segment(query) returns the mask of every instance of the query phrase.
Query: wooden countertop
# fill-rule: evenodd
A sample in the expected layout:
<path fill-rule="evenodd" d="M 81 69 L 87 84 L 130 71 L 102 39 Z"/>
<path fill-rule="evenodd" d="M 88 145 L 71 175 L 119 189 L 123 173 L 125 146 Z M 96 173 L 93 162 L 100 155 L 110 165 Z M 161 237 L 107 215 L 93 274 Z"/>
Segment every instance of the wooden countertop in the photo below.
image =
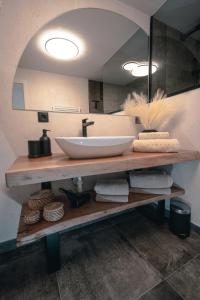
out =
<path fill-rule="evenodd" d="M 177 153 L 148 153 L 132 152 L 126 155 L 114 157 L 77 160 L 68 158 L 63 154 L 56 154 L 46 157 L 31 159 L 25 156 L 19 157 L 7 171 L 6 174 L 6 182 L 8 187 L 18 186 L 31 184 L 59 180 L 81 176 L 85 176 L 110 173 L 118 172 L 149 167 L 180 163 L 188 161 L 200 159 L 200 152 L 191 150 L 185 151 L 184 150 Z"/>

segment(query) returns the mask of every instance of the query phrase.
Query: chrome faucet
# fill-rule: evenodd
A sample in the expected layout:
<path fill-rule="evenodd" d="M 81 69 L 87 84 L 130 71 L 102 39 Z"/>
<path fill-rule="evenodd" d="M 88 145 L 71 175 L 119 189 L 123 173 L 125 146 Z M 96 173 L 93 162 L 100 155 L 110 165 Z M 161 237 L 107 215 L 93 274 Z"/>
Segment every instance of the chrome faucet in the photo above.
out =
<path fill-rule="evenodd" d="M 87 137 L 87 127 L 94 124 L 94 121 L 91 121 L 87 122 L 88 119 L 86 118 L 87 119 L 83 119 L 82 122 L 82 135 L 83 137 Z"/>

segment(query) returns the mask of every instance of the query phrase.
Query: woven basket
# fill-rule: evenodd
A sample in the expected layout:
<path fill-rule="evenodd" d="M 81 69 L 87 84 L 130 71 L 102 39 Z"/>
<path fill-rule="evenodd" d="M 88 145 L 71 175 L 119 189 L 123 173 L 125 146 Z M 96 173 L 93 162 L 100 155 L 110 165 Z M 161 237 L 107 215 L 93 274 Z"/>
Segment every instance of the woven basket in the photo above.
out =
<path fill-rule="evenodd" d="M 52 202 L 54 203 L 50 203 L 46 205 L 45 205 L 43 213 L 43 218 L 47 221 L 54 222 L 60 220 L 64 215 L 64 204 L 61 202 Z"/>
<path fill-rule="evenodd" d="M 44 198 L 52 197 L 54 196 L 53 192 L 49 189 L 46 189 L 42 190 L 38 192 L 33 193 L 30 197 L 30 199 L 35 200 L 41 200 L 39 199 Z"/>
<path fill-rule="evenodd" d="M 41 214 L 39 210 L 32 210 L 30 211 L 24 215 L 24 223 L 30 225 L 30 224 L 34 224 L 40 221 L 41 218 Z"/>
<path fill-rule="evenodd" d="M 31 195 L 28 201 L 28 205 L 30 209 L 35 210 L 42 210 L 45 205 L 55 200 L 54 195 L 51 190 L 42 190 L 42 191 L 35 193 Z"/>

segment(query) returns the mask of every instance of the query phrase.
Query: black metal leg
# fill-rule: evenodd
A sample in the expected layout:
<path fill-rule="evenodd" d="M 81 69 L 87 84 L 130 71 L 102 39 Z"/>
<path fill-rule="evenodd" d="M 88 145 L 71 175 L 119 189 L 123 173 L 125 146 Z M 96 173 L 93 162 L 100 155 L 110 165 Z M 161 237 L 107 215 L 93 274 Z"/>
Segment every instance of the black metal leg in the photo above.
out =
<path fill-rule="evenodd" d="M 157 205 L 153 203 L 154 204 L 150 204 L 138 207 L 138 211 L 146 217 L 150 219 L 156 223 L 159 224 L 163 224 L 165 219 L 165 200 L 161 200 L 159 201 L 158 201 Z"/>
<path fill-rule="evenodd" d="M 41 189 L 51 189 L 52 187 L 52 186 L 51 182 L 42 182 L 41 185 Z"/>
<path fill-rule="evenodd" d="M 47 263 L 47 267 L 48 273 L 52 273 L 57 271 L 59 270 L 61 266 L 60 257 L 60 250 L 59 235 L 58 233 L 54 233 L 47 236 L 46 237 L 46 247 Z"/>
<path fill-rule="evenodd" d="M 157 222 L 158 224 L 162 224 L 164 223 L 165 215 L 165 200 L 160 200 L 162 201 L 158 201 L 157 214 Z"/>

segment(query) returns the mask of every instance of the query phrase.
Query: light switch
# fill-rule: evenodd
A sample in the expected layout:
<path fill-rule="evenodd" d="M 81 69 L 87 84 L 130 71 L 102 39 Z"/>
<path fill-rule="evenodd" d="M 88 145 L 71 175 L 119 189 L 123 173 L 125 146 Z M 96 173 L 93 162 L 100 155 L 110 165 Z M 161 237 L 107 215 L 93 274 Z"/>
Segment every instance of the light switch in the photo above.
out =
<path fill-rule="evenodd" d="M 49 122 L 49 119 L 48 112 L 38 112 L 38 122 Z"/>

